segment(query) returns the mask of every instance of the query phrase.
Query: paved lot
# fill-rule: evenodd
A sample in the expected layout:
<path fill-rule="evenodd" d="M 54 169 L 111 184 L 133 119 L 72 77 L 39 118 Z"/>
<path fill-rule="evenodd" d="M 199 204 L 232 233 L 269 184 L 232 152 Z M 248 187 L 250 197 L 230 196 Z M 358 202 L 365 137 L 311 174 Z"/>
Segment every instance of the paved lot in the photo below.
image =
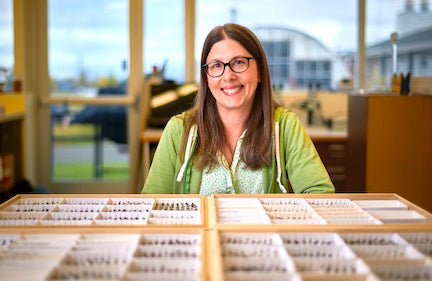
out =
<path fill-rule="evenodd" d="M 91 162 L 95 161 L 95 146 L 92 142 L 92 144 L 61 145 L 56 145 L 54 149 L 54 156 L 53 154 L 54 163 L 85 162 Z M 103 141 L 103 151 L 102 158 L 103 162 L 129 162 L 129 154 L 126 146 L 117 144 L 113 142 L 109 141 Z"/>

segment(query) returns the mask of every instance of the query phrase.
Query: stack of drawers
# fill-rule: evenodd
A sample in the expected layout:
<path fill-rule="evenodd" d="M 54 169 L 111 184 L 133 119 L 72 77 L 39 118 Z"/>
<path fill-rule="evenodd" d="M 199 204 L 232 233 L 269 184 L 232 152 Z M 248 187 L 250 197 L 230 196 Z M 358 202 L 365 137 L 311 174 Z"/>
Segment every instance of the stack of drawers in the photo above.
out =
<path fill-rule="evenodd" d="M 0 276 L 6 280 L 195 280 L 432 280 L 432 215 L 396 194 L 327 194 L 303 195 L 299 194 L 233 195 L 214 195 L 210 197 L 195 195 L 80 195 L 18 195 L 0 206 Z"/>

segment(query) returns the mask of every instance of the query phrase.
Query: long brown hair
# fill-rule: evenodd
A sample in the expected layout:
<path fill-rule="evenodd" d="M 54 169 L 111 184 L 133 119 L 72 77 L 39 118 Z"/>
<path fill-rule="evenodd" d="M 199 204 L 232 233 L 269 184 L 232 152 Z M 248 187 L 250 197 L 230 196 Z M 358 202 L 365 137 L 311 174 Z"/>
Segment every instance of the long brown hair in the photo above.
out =
<path fill-rule="evenodd" d="M 258 70 L 260 77 L 250 115 L 245 124 L 246 131 L 241 148 L 240 156 L 247 166 L 253 169 L 258 169 L 264 165 L 271 166 L 271 159 L 273 123 L 273 111 L 278 105 L 273 96 L 269 70 L 266 57 L 262 46 L 259 40 L 253 32 L 247 28 L 243 26 L 235 24 L 226 24 L 224 25 L 215 27 L 207 36 L 204 43 L 201 58 L 201 65 L 205 64 L 209 53 L 213 45 L 218 42 L 228 38 L 239 42 L 253 57 L 257 58 Z M 186 114 L 185 133 L 180 151 L 183 152 L 189 131 L 193 123 L 197 125 L 198 135 L 195 151 L 195 155 L 199 158 L 198 166 L 202 168 L 216 164 L 218 160 L 216 156 L 219 149 L 221 151 L 226 142 L 226 138 L 224 134 L 224 129 L 216 105 L 216 101 L 211 93 L 207 83 L 208 78 L 204 68 L 201 68 L 199 90 L 194 108 Z"/>

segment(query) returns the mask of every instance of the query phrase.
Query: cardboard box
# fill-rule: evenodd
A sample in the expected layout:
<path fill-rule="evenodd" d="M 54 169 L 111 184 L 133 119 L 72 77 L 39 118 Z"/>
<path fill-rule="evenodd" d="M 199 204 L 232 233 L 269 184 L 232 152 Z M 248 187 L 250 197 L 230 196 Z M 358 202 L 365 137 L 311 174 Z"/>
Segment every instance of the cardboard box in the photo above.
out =
<path fill-rule="evenodd" d="M 412 77 L 411 82 L 411 93 L 417 95 L 432 95 L 432 77 Z"/>
<path fill-rule="evenodd" d="M 0 176 L 0 191 L 4 191 L 9 190 L 13 186 L 15 182 L 14 167 L 14 155 L 11 153 L 2 153 L 0 156 L 1 167 Z"/>

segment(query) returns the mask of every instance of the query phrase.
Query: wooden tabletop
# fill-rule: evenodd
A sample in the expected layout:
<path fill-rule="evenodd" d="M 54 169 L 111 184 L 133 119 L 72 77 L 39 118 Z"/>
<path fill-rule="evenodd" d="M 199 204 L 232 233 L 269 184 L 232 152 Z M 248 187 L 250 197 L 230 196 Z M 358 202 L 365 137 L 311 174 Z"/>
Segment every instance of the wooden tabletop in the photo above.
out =
<path fill-rule="evenodd" d="M 313 141 L 324 142 L 331 142 L 335 141 L 339 142 L 347 140 L 347 130 L 329 130 L 324 128 L 318 127 L 320 128 L 306 128 L 306 130 Z M 141 142 L 148 142 L 155 143 L 159 141 L 162 135 L 163 129 L 149 128 L 142 132 L 141 137 Z"/>
<path fill-rule="evenodd" d="M 163 129 L 148 128 L 141 133 L 141 142 L 150 142 L 154 143 L 159 142 L 160 139 L 163 131 Z"/>

